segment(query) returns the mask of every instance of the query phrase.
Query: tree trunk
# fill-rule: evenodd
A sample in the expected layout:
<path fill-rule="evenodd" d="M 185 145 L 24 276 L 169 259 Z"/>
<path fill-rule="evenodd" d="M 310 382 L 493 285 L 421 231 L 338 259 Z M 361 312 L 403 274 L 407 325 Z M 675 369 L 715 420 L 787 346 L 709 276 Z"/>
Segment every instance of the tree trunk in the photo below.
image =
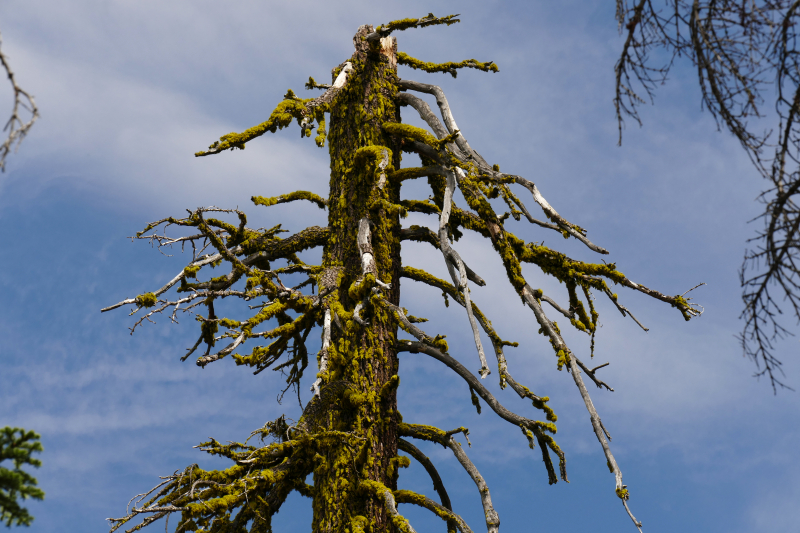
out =
<path fill-rule="evenodd" d="M 399 145 L 380 129 L 384 122 L 399 122 L 399 108 L 395 101 L 397 90 L 395 38 L 383 39 L 371 45 L 363 38 L 374 30 L 371 26 L 361 26 L 354 38 L 356 51 L 350 61 L 353 67 L 344 86 L 331 103 L 329 141 L 331 164 L 329 211 L 330 240 L 325 247 L 323 258 L 324 273 L 319 290 L 333 290 L 325 299 L 332 321 L 326 367 L 318 374 L 334 393 L 324 394 L 327 430 L 343 432 L 339 440 L 314 460 L 313 532 L 369 531 L 376 533 L 393 530 L 382 501 L 361 491 L 359 486 L 363 480 L 377 481 L 394 491 L 397 477 L 397 426 L 399 417 L 396 401 L 398 363 L 395 346 L 397 326 L 394 316 L 368 301 L 374 287 L 384 284 L 392 286 L 380 290 L 392 304 L 399 304 L 400 244 L 399 214 L 391 206 L 399 203 L 399 184 L 386 179 L 386 174 L 401 163 Z M 363 324 L 343 319 L 363 302 Z M 369 224 L 371 241 L 358 245 L 359 224 Z M 363 268 L 362 255 L 365 251 L 374 257 L 373 267 Z"/>

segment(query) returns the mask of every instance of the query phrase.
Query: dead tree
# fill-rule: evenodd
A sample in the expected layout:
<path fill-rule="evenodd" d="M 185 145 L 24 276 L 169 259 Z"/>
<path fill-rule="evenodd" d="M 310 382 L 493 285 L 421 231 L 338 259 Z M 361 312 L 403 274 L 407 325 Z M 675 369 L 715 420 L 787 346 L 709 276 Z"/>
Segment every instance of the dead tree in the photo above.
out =
<path fill-rule="evenodd" d="M 686 56 L 696 67 L 704 107 L 710 111 L 720 128 L 725 128 L 734 135 L 768 184 L 760 197 L 765 212 L 758 217 L 764 225 L 750 241 L 753 247 L 746 251 L 740 274 L 742 289 L 744 327 L 740 339 L 743 350 L 757 365 L 756 376 L 767 375 L 774 390 L 783 386 L 781 362 L 774 354 L 774 341 L 791 334 L 778 320 L 786 307 L 800 321 L 800 210 L 796 199 L 800 189 L 800 65 L 797 48 L 800 0 L 667 0 L 665 8 L 649 0 L 617 0 L 617 20 L 625 41 L 616 68 L 616 93 L 615 102 L 621 137 L 624 115 L 641 123 L 637 107 L 652 98 L 655 87 L 665 81 L 675 60 Z M 774 102 L 775 114 L 765 113 L 762 108 L 767 100 Z M 775 120 L 774 128 L 760 129 L 764 117 Z M 657 64 L 659 50 L 666 51 L 667 59 Z"/>
<path fill-rule="evenodd" d="M 517 344 L 502 339 L 472 298 L 470 287 L 487 285 L 464 261 L 454 245 L 466 230 L 486 238 L 501 259 L 509 280 L 550 346 L 558 370 L 566 367 L 589 411 L 592 426 L 615 478 L 614 489 L 637 528 L 641 525 L 628 510 L 629 493 L 584 379 L 612 391 L 596 374 L 605 364 L 591 368 L 564 342 L 559 325 L 547 315 L 554 313 L 593 340 L 599 318 L 592 294 L 605 295 L 623 315 L 630 314 L 609 285 L 619 285 L 668 303 L 688 320 L 702 311 L 683 295 L 669 296 L 630 280 L 612 264 L 583 262 L 547 247 L 521 239 L 506 228 L 510 218 L 577 240 L 599 255 L 609 253 L 589 240 L 584 229 L 564 219 L 545 199 L 534 183 L 518 175 L 502 173 L 476 152 L 459 129 L 444 93 L 438 86 L 397 78 L 398 63 L 427 72 L 457 73 L 462 67 L 497 72 L 496 63 L 471 60 L 440 64 L 426 63 L 398 51 L 393 31 L 459 22 L 455 15 L 439 18 L 432 16 L 396 21 L 374 28 L 366 24 L 354 35 L 354 55 L 333 70 L 331 86 L 310 79 L 306 87 L 325 90 L 318 98 L 302 99 L 289 90 L 268 120 L 244 132 L 225 135 L 197 157 L 243 148 L 249 141 L 297 122 L 304 137 L 316 130 L 316 145 L 328 142 L 331 162 L 330 193 L 326 199 L 305 191 L 251 199 L 260 207 L 304 200 L 328 211 L 328 227 L 310 227 L 284 238 L 280 225 L 260 230 L 250 229 L 244 212 L 214 207 L 196 209 L 183 218 L 167 218 L 151 223 L 135 237 L 163 246 L 191 245 L 193 255 L 187 266 L 162 288 L 118 302 L 103 312 L 130 304 L 141 316 L 131 329 L 159 314 L 196 313 L 201 332 L 183 360 L 205 347 L 195 361 L 201 368 L 228 356 L 257 373 L 269 368 L 287 373 L 287 387 L 298 387 L 310 361 L 306 342 L 313 329 L 322 328 L 314 395 L 298 422 L 281 417 L 250 435 L 273 439 L 271 444 L 203 442 L 200 449 L 233 460 L 228 469 L 207 471 L 193 465 L 164 477 L 154 489 L 137 497 L 125 517 L 110 519 L 113 531 L 141 515 L 144 520 L 128 532 L 178 512 L 178 531 L 269 531 L 271 519 L 292 490 L 313 499 L 312 531 L 345 532 L 415 531 L 397 509 L 401 502 L 425 507 L 445 521 L 449 531 L 472 531 L 452 506 L 434 465 L 412 443 L 414 439 L 435 442 L 450 449 L 477 485 L 489 533 L 497 531 L 500 523 L 485 481 L 455 437 L 467 428 L 446 430 L 402 419 L 397 404 L 399 352 L 423 353 L 439 361 L 465 381 L 478 410 L 483 402 L 504 420 L 519 428 L 530 449 L 538 445 L 550 484 L 567 479 L 565 456 L 554 439 L 556 416 L 545 397 L 514 380 L 507 365 L 503 350 Z M 451 355 L 444 337 L 423 331 L 417 324 L 424 321 L 400 306 L 400 284 L 411 281 L 428 285 L 464 309 L 474 334 L 480 378 L 467 369 L 466 357 Z M 496 359 L 500 385 L 531 401 L 542 420 L 508 411 L 480 381 L 491 373 L 480 331 L 489 340 Z M 425 242 L 443 259 L 450 276 L 449 281 L 400 262 L 403 241 Z M 413 460 L 420 462 L 430 474 L 439 500 L 398 488 L 398 473 Z M 565 302 L 530 286 L 522 273 L 521 264 L 529 262 L 565 284 Z M 432 194 L 427 200 L 401 200 L 400 191 L 405 180 L 426 178 Z M 439 220 L 434 229 L 418 226 L 404 227 L 401 222 L 408 212 L 425 213 Z M 239 299 L 249 303 L 236 316 L 220 316 L 221 301 Z M 400 108 L 418 113 L 430 130 L 401 123 Z M 518 195 L 525 190 L 543 210 L 545 220 L 535 219 Z M 323 249 L 320 265 L 305 264 L 296 254 L 314 248 Z M 423 166 L 400 169 L 400 152 L 418 153 Z M 156 230 L 179 226 L 189 234 L 172 238 Z M 436 113 L 419 95 L 432 94 L 439 108 Z M 468 205 L 457 207 L 452 197 L 459 189 Z M 303 281 L 293 287 L 283 281 L 301 274 Z M 224 265 L 226 272 L 215 276 L 207 271 Z M 413 338 L 398 339 L 398 328 Z M 498 216 L 498 204 L 508 210 Z"/>

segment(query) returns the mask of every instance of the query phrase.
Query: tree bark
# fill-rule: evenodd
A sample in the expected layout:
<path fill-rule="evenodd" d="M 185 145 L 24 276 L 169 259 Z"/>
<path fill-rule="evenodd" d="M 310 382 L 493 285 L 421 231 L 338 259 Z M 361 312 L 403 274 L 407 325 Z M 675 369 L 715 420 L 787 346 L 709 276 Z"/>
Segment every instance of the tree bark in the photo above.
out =
<path fill-rule="evenodd" d="M 399 203 L 399 184 L 385 178 L 392 168 L 399 168 L 400 150 L 398 143 L 381 130 L 382 123 L 400 121 L 397 102 L 396 41 L 390 37 L 369 44 L 364 38 L 374 30 L 371 26 L 361 26 L 354 38 L 355 52 L 350 61 L 353 68 L 344 86 L 334 97 L 330 106 L 330 130 L 328 136 L 331 164 L 329 207 L 330 237 L 323 254 L 324 272 L 319 286 L 336 287 L 325 299 L 332 316 L 327 362 L 319 376 L 324 384 L 341 384 L 336 395 L 326 394 L 326 425 L 329 430 L 351 434 L 315 457 L 312 530 L 321 532 L 368 531 L 375 533 L 394 531 L 382 501 L 358 488 L 364 480 L 375 481 L 395 490 L 397 476 L 397 426 L 399 417 L 396 400 L 398 361 L 395 347 L 397 324 L 393 315 L 368 302 L 378 286 L 390 303 L 399 304 L 400 246 L 399 213 L 390 207 Z M 362 310 L 354 321 L 343 320 L 360 302 Z M 362 232 L 366 229 L 371 242 L 358 243 L 360 223 Z M 374 262 L 367 266 L 362 256 L 371 252 Z"/>

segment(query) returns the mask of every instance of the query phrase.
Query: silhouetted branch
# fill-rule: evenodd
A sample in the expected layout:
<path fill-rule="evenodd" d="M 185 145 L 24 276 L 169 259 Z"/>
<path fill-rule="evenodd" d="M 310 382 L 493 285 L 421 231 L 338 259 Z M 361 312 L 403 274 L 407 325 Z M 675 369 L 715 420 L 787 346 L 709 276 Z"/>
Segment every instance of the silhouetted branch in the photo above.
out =
<path fill-rule="evenodd" d="M 3 129 L 7 133 L 5 141 L 0 146 L 0 171 L 4 171 L 7 156 L 14 147 L 18 147 L 33 125 L 39 117 L 39 112 L 32 95 L 19 86 L 5 54 L 2 50 L 2 35 L 0 35 L 0 60 L 14 94 L 14 101 L 11 114 Z M 28 113 L 27 121 L 23 116 Z"/>

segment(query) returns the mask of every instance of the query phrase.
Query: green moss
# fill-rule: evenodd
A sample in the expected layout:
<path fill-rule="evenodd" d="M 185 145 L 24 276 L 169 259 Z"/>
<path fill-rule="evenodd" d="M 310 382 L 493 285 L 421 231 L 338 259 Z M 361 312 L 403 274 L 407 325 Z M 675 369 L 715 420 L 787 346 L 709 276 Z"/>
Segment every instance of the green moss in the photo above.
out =
<path fill-rule="evenodd" d="M 557 422 L 558 418 L 554 411 L 546 402 L 549 401 L 549 397 L 543 397 L 540 399 L 533 399 L 532 402 L 535 407 L 544 411 L 545 411 L 547 420 L 553 422 Z"/>
<path fill-rule="evenodd" d="M 560 372 L 564 365 L 568 365 L 570 361 L 570 357 L 568 351 L 560 350 L 557 353 L 558 360 L 557 361 L 557 368 Z"/>
<path fill-rule="evenodd" d="M 149 292 L 137 296 L 135 299 L 136 304 L 142 307 L 149 308 L 155 306 L 157 302 L 157 297 L 153 292 Z"/>
<path fill-rule="evenodd" d="M 534 449 L 535 447 L 535 437 L 532 431 L 531 431 L 527 428 L 523 426 L 521 426 L 521 430 L 528 440 L 530 449 Z"/>
<path fill-rule="evenodd" d="M 412 28 L 421 27 L 419 28 L 435 25 L 451 25 L 460 22 L 456 17 L 459 15 L 450 15 L 443 17 L 436 17 L 430 12 L 428 16 L 420 19 L 408 18 L 397 20 L 378 26 L 374 31 L 384 34 L 388 34 L 394 31 L 400 31 Z"/>
<path fill-rule="evenodd" d="M 381 388 L 379 395 L 382 401 L 388 400 L 395 396 L 395 395 L 400 383 L 400 379 L 398 375 L 393 375 Z"/>
<path fill-rule="evenodd" d="M 186 267 L 185 267 L 183 271 L 185 278 L 194 279 L 201 268 L 201 266 L 197 265 L 190 265 Z"/>
<path fill-rule="evenodd" d="M 480 402 L 472 387 L 469 387 L 471 399 L 471 401 L 473 405 L 476 409 L 478 414 L 480 415 L 481 413 L 481 407 Z"/>
<path fill-rule="evenodd" d="M 389 460 L 389 466 L 386 473 L 389 478 L 393 478 L 397 475 L 400 468 L 408 468 L 410 465 L 410 459 L 405 456 L 396 456 Z"/>
<path fill-rule="evenodd" d="M 313 77 L 309 77 L 309 78 L 305 85 L 305 89 L 310 90 L 320 88 L 326 88 L 326 87 L 317 83 Z"/>
<path fill-rule="evenodd" d="M 487 72 L 498 72 L 500 68 L 493 62 L 480 62 L 474 59 L 470 59 L 459 62 L 433 63 L 422 61 L 412 57 L 403 52 L 398 52 L 397 55 L 398 64 L 406 65 L 416 70 L 417 69 L 430 73 L 441 72 L 451 74 L 455 79 L 458 69 L 467 68 L 472 68 Z"/>
<path fill-rule="evenodd" d="M 218 321 L 218 324 L 224 327 L 229 329 L 236 328 L 240 327 L 241 323 L 241 322 L 234 320 L 229 319 L 227 318 L 223 318 Z"/>
<path fill-rule="evenodd" d="M 437 173 L 439 172 L 439 168 L 428 166 L 423 167 L 409 167 L 395 170 L 388 176 L 396 182 L 402 182 L 406 180 L 422 177 L 428 177 L 429 179 L 432 177 L 440 177 Z"/>
<path fill-rule="evenodd" d="M 200 323 L 201 332 L 203 341 L 208 345 L 213 347 L 215 344 L 215 335 L 218 331 L 218 324 L 214 319 L 206 320 L 201 316 L 198 315 L 197 319 Z"/>
<path fill-rule="evenodd" d="M 402 200 L 400 204 L 402 206 L 409 211 L 430 214 L 440 214 L 440 209 L 437 205 L 426 200 L 425 201 L 415 200 Z M 434 245 L 438 245 L 438 239 L 434 241 Z"/>
<path fill-rule="evenodd" d="M 324 117 L 319 120 L 318 124 L 317 133 L 317 137 L 315 137 L 315 142 L 317 146 L 321 148 L 324 147 L 326 138 L 325 121 Z"/>
<path fill-rule="evenodd" d="M 448 353 L 448 345 L 446 341 L 445 342 L 446 335 L 438 335 L 432 340 L 431 344 L 440 351 L 444 353 Z"/>
<path fill-rule="evenodd" d="M 352 533 L 368 533 L 368 526 L 369 522 L 366 517 L 359 515 L 352 518 L 350 524 Z"/>
<path fill-rule="evenodd" d="M 433 147 L 438 149 L 441 144 L 439 140 L 426 130 L 412 125 L 400 123 L 384 123 L 381 128 L 389 134 L 401 138 L 411 139 Z"/>
<path fill-rule="evenodd" d="M 312 99 L 302 100 L 297 98 L 290 89 L 284 99 L 275 109 L 267 120 L 258 125 L 248 129 L 241 133 L 234 132 L 221 136 L 219 140 L 211 144 L 207 151 L 196 152 L 195 156 L 204 156 L 220 152 L 224 150 L 238 148 L 243 150 L 246 143 L 268 132 L 274 133 L 279 130 L 289 126 L 294 118 L 299 123 L 304 118 L 305 104 Z"/>
<path fill-rule="evenodd" d="M 678 308 L 686 321 L 690 320 L 692 316 L 689 312 L 690 308 L 688 301 L 684 297 L 680 295 L 673 296 L 672 306 Z"/>
<path fill-rule="evenodd" d="M 289 319 L 279 326 L 262 335 L 264 339 L 277 339 L 267 346 L 258 346 L 253 348 L 250 354 L 242 355 L 236 353 L 232 356 L 237 365 L 244 365 L 257 367 L 259 371 L 269 366 L 290 348 L 289 343 L 316 321 L 316 316 L 310 313 L 306 313 L 293 320 Z M 247 323 L 240 328 L 250 337 L 251 324 Z"/>
<path fill-rule="evenodd" d="M 255 196 L 251 197 L 252 202 L 256 205 L 270 206 L 300 200 L 304 200 L 309 201 L 315 204 L 321 209 L 326 209 L 327 201 L 314 193 L 307 191 L 296 191 L 294 192 L 274 197 Z"/>
<path fill-rule="evenodd" d="M 367 396 L 354 389 L 347 389 L 344 394 L 343 398 L 348 405 L 354 408 L 358 408 L 359 407 L 369 400 L 368 399 Z"/>
<path fill-rule="evenodd" d="M 524 213 L 522 210 L 522 203 L 506 184 L 503 184 L 498 187 L 504 201 L 509 208 L 509 213 L 515 220 L 519 221 Z"/>
<path fill-rule="evenodd" d="M 586 311 L 582 301 L 579 298 L 576 291 L 577 283 L 573 280 L 568 280 L 566 284 L 569 296 L 570 308 L 579 318 L 570 320 L 571 324 L 577 329 L 581 331 L 588 332 L 594 331 L 595 327 L 594 321 L 589 316 Z M 587 298 L 588 296 L 588 290 L 584 287 L 587 291 Z"/>
<path fill-rule="evenodd" d="M 397 425 L 398 434 L 401 436 L 418 438 L 441 444 L 445 447 L 447 443 L 448 434 L 444 431 L 434 426 L 419 424 L 409 424 L 401 422 Z M 459 428 L 462 429 L 466 431 L 466 428 Z"/>

